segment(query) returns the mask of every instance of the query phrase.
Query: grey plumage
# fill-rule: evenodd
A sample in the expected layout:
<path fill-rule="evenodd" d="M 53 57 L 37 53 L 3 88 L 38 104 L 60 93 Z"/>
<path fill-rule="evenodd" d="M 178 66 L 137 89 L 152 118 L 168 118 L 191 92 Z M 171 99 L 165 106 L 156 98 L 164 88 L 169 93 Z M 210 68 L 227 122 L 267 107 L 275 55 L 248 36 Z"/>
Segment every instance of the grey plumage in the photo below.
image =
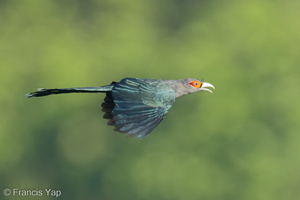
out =
<path fill-rule="evenodd" d="M 212 91 L 204 87 L 215 87 L 211 84 L 190 78 L 186 79 L 174 80 L 148 79 L 126 78 L 118 82 L 114 82 L 109 85 L 98 87 L 71 88 L 57 89 L 37 89 L 39 90 L 25 95 L 29 98 L 45 96 L 53 94 L 72 93 L 106 93 L 106 96 L 102 105 L 102 111 L 105 113 L 103 117 L 109 120 L 107 124 L 115 127 L 115 131 L 122 133 L 128 133 L 129 136 L 137 136 L 138 139 L 141 139 L 148 135 L 163 119 L 175 101 L 176 98 L 192 93 L 197 92 L 202 90 L 211 92 Z"/>

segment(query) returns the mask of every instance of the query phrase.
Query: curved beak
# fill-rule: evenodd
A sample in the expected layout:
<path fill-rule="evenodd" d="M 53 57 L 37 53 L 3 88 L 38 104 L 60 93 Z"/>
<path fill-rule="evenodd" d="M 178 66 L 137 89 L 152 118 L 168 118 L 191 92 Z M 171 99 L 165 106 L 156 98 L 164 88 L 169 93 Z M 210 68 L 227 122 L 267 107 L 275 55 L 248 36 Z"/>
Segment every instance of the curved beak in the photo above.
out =
<path fill-rule="evenodd" d="M 214 93 L 209 89 L 205 87 L 210 87 L 214 89 L 216 88 L 211 84 L 206 82 L 202 82 L 201 90 L 211 92 L 209 93 Z"/>

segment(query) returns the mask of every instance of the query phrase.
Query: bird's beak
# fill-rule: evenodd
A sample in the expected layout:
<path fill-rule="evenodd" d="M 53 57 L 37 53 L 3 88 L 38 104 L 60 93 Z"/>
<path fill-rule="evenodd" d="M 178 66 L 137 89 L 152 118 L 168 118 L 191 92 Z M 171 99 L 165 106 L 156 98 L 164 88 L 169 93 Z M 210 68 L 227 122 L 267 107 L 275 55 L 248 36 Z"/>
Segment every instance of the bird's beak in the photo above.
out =
<path fill-rule="evenodd" d="M 211 92 L 209 93 L 214 93 L 209 89 L 204 87 L 210 87 L 214 89 L 216 88 L 211 84 L 206 82 L 202 82 L 201 90 Z"/>

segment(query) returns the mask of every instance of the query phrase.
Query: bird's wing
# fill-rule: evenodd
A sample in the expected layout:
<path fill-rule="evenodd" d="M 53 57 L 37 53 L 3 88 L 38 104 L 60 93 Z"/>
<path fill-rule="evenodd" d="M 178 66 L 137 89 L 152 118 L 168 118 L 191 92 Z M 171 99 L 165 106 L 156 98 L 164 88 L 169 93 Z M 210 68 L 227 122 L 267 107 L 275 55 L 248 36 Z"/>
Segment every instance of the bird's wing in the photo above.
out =
<path fill-rule="evenodd" d="M 148 135 L 163 119 L 167 113 L 169 108 L 171 107 L 175 100 L 175 92 L 166 87 L 163 82 L 148 82 L 141 79 L 134 79 L 126 78 L 120 82 L 115 84 L 111 94 L 112 102 L 113 100 L 114 106 L 111 112 L 111 116 L 106 118 L 111 118 L 111 125 L 115 125 L 115 130 L 124 133 L 128 133 L 129 136 L 137 136 L 138 139 L 141 139 Z"/>

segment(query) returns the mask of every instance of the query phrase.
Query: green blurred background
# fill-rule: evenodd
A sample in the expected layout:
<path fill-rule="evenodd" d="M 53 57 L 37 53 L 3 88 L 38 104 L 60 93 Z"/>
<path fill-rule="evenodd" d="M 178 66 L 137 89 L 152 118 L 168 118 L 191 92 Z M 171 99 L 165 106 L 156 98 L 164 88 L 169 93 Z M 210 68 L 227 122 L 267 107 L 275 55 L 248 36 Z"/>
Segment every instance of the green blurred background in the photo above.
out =
<path fill-rule="evenodd" d="M 124 1 L 120 0 L 66 0 L 0 0 L 0 7 L 0 90 L 1 111 L 0 130 L 0 199 L 32 199 L 32 196 L 16 196 L 5 197 L 2 191 L 6 188 L 15 189 L 59 189 L 62 193 L 61 199 L 78 200 L 82 199 L 129 200 L 135 199 L 242 200 L 275 200 L 300 199 L 300 111 L 299 107 L 300 65 L 300 0 L 259 0 L 249 1 L 231 0 L 227 1 L 165 0 Z M 213 94 L 202 92 L 178 99 L 163 122 L 145 140 L 137 140 L 115 132 L 103 118 L 100 105 L 104 94 L 74 94 L 25 99 L 24 94 L 42 87 L 51 88 L 85 86 L 101 86 L 125 77 L 176 79 L 191 77 L 202 79 L 215 85 L 216 89 Z M 43 192 L 43 196 L 35 199 L 54 199 Z"/>

